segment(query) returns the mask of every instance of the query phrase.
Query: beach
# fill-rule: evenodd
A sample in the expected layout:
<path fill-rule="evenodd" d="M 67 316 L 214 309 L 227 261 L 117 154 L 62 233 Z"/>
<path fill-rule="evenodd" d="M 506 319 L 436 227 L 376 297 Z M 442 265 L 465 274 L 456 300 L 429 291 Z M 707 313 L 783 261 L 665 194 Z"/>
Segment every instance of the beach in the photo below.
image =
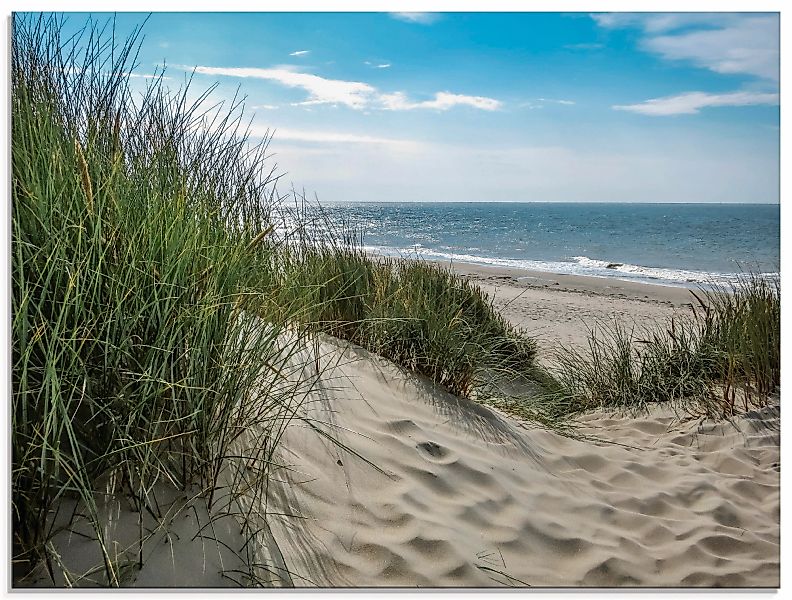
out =
<path fill-rule="evenodd" d="M 525 329 L 530 336 L 536 339 L 541 350 L 540 357 L 548 358 L 560 345 L 582 348 L 586 348 L 588 331 L 597 323 L 611 323 L 617 321 L 629 328 L 634 324 L 663 321 L 680 312 L 689 312 L 696 301 L 688 287 L 649 284 L 604 277 L 593 277 L 498 267 L 491 267 L 457 262 L 448 263 L 456 272 L 477 284 L 494 299 L 494 306 L 512 323 Z"/>
<path fill-rule="evenodd" d="M 290 584 L 353 587 L 403 586 L 668 587 L 776 587 L 779 583 L 779 411 L 772 405 L 723 423 L 694 417 L 661 405 L 637 416 L 598 411 L 579 417 L 571 436 L 537 428 L 494 410 L 457 397 L 361 349 L 324 342 L 323 359 L 337 364 L 315 403 L 306 405 L 312 416 L 327 423 L 358 456 L 333 445 L 303 426 L 289 429 L 284 439 L 284 477 L 270 511 L 301 515 L 298 519 L 274 517 L 270 523 L 286 563 L 292 566 Z M 586 328 L 599 318 L 642 321 L 663 318 L 686 308 L 689 292 L 683 289 L 534 273 L 536 279 L 513 281 L 526 274 L 456 265 L 457 269 L 486 288 L 508 317 L 542 331 L 540 353 L 559 342 L 583 346 Z"/>

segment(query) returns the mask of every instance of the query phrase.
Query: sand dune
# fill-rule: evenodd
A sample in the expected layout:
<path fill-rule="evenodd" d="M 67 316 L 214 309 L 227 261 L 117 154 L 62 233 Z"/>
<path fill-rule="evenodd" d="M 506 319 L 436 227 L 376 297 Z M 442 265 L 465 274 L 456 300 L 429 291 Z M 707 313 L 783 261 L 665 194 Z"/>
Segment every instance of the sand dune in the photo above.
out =
<path fill-rule="evenodd" d="M 243 495 L 232 501 L 258 515 L 258 550 L 253 549 L 238 520 L 241 509 L 209 511 L 201 497 L 160 497 L 163 519 L 144 518 L 143 529 L 151 532 L 144 548 L 142 571 L 132 567 L 123 573 L 124 585 L 204 587 L 243 584 L 251 559 L 261 564 L 258 580 L 293 586 L 648 586 L 652 587 L 779 586 L 779 410 L 776 404 L 723 423 L 687 419 L 663 407 L 636 418 L 595 412 L 580 418 L 575 438 L 525 426 L 504 414 L 456 397 L 362 349 L 325 337 L 319 345 L 293 357 L 294 378 L 316 382 L 301 408 L 303 420 L 293 420 L 284 431 L 264 504 Z M 686 291 L 649 286 L 627 290 L 608 282 L 583 282 L 589 286 L 615 286 L 611 292 L 582 288 L 571 280 L 554 288 L 515 282 L 499 284 L 497 301 L 512 320 L 538 314 L 546 334 L 540 342 L 550 349 L 559 342 L 582 345 L 588 320 L 606 317 L 658 318 L 684 304 Z M 123 498 L 102 499 L 108 543 L 128 560 L 137 561 L 138 515 Z M 84 521 L 57 535 L 52 544 L 71 574 L 101 573 L 101 558 L 94 543 L 78 534 L 91 535 Z M 262 440 L 251 434 L 240 440 L 240 454 L 254 455 Z M 23 585 L 52 585 L 41 568 Z M 59 519 L 68 519 L 74 507 L 66 505 Z M 91 585 L 92 576 L 76 583 Z"/>
<path fill-rule="evenodd" d="M 582 420 L 578 440 L 537 429 L 528 429 L 491 410 L 457 398 L 359 348 L 335 348 L 326 344 L 325 360 L 339 363 L 325 373 L 305 410 L 353 452 L 341 449 L 297 421 L 287 429 L 278 484 L 271 487 L 269 510 L 299 517 L 270 517 L 270 526 L 296 585 L 345 586 L 777 586 L 779 581 L 779 491 L 778 408 L 769 407 L 729 423 L 681 421 L 672 412 L 662 411 L 638 418 L 593 414 Z"/>

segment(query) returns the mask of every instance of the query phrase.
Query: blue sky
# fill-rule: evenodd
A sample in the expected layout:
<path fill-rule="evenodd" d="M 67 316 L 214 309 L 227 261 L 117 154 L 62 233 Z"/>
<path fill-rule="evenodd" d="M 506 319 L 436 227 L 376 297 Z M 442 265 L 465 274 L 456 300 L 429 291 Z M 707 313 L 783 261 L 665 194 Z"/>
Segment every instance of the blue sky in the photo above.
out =
<path fill-rule="evenodd" d="M 148 19 L 136 74 L 148 75 L 165 62 L 168 85 L 178 87 L 193 68 L 195 94 L 216 82 L 215 99 L 230 98 L 238 87 L 246 99 L 247 110 L 254 113 L 253 134 L 277 130 L 270 147 L 285 183 L 318 195 L 321 201 L 489 201 L 779 202 L 779 26 L 777 14 L 627 13 L 155 13 Z M 121 35 L 146 15 L 123 12 L 116 17 Z M 70 14 L 69 28 L 83 23 L 86 15 Z"/>

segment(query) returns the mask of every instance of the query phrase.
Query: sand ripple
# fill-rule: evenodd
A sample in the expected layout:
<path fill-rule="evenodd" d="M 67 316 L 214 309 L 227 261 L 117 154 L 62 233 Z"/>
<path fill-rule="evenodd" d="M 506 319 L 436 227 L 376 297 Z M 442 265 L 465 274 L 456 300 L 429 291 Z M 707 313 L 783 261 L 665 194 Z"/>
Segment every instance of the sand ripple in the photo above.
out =
<path fill-rule="evenodd" d="M 345 366 L 334 369 L 333 385 L 316 390 L 321 399 L 307 409 L 337 437 L 380 469 L 331 444 L 308 428 L 291 425 L 285 436 L 283 483 L 270 494 L 271 509 L 302 516 L 298 519 L 270 517 L 270 525 L 291 571 L 310 574 L 312 583 L 328 586 L 474 586 L 507 585 L 566 586 L 777 586 L 779 582 L 779 492 L 778 409 L 770 407 L 730 423 L 680 422 L 670 412 L 637 418 L 591 415 L 584 420 L 582 432 L 601 441 L 571 439 L 545 431 L 525 429 L 498 414 L 453 397 L 360 350 L 346 350 Z"/>

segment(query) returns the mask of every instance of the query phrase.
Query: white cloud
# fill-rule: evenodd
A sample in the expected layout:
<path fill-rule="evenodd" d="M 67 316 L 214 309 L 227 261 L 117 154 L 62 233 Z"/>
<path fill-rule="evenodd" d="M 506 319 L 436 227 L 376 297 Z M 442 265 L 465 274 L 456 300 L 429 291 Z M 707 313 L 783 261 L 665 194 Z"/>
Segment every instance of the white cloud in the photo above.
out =
<path fill-rule="evenodd" d="M 172 78 L 170 77 L 159 74 L 148 74 L 128 73 L 124 73 L 124 75 L 130 78 L 154 79 L 170 80 Z"/>
<path fill-rule="evenodd" d="M 381 63 L 383 64 L 379 64 L 375 65 L 375 68 L 383 69 L 386 68 L 390 68 L 392 64 L 388 63 Z"/>
<path fill-rule="evenodd" d="M 433 100 L 415 102 L 408 99 L 404 93 L 397 92 L 389 94 L 381 94 L 380 99 L 385 109 L 390 110 L 402 110 L 425 109 L 447 110 L 458 105 L 467 105 L 478 109 L 490 111 L 496 110 L 503 106 L 501 102 L 493 98 L 455 94 L 447 92 L 437 92 Z"/>
<path fill-rule="evenodd" d="M 291 64 L 287 63 L 272 65 L 269 69 L 281 70 L 285 71 L 296 72 L 305 72 L 306 67 L 302 65 Z"/>
<path fill-rule="evenodd" d="M 562 99 L 535 98 L 536 101 L 530 101 L 524 102 L 518 106 L 522 108 L 535 109 L 539 109 L 544 108 L 546 103 L 564 105 L 568 106 L 575 105 L 575 101 Z"/>
<path fill-rule="evenodd" d="M 396 19 L 404 21 L 426 25 L 436 22 L 440 17 L 439 13 L 425 12 L 393 12 L 389 15 Z"/>
<path fill-rule="evenodd" d="M 702 108 L 722 106 L 774 105 L 779 103 L 779 93 L 761 93 L 744 91 L 721 94 L 713 94 L 701 92 L 690 92 L 677 95 L 647 100 L 638 104 L 626 105 L 615 105 L 611 108 L 653 116 L 666 116 L 684 114 L 697 114 Z"/>
<path fill-rule="evenodd" d="M 425 109 L 447 110 L 457 105 L 466 105 L 482 110 L 492 111 L 500 108 L 503 104 L 498 100 L 486 97 L 457 94 L 446 92 L 437 92 L 433 100 L 413 102 L 403 92 L 383 93 L 369 83 L 330 79 L 307 73 L 296 71 L 292 68 L 253 68 L 196 66 L 193 70 L 200 74 L 262 79 L 274 81 L 288 87 L 300 88 L 308 92 L 309 96 L 307 100 L 291 104 L 295 106 L 308 106 L 321 104 L 344 105 L 354 109 L 375 108 L 383 108 L 387 110 L 402 110 Z M 185 66 L 176 65 L 179 69 L 192 70 Z M 378 65 L 381 69 L 386 66 Z"/>
<path fill-rule="evenodd" d="M 723 74 L 746 74 L 761 78 L 775 81 L 779 80 L 779 50 L 778 21 L 772 16 L 745 17 L 733 25 L 721 29 L 696 31 L 673 35 L 656 36 L 645 41 L 644 46 L 649 50 L 660 55 L 665 59 L 680 60 L 689 60 L 695 64 Z"/>
<path fill-rule="evenodd" d="M 325 144 L 368 144 L 398 148 L 418 147 L 421 143 L 411 140 L 380 137 L 347 132 L 318 130 L 286 129 L 274 129 L 274 139 Z M 253 135 L 256 131 L 254 127 Z"/>
<path fill-rule="evenodd" d="M 157 79 L 170 80 L 172 77 L 165 76 L 161 73 L 155 73 L 151 74 L 143 73 L 121 72 L 104 72 L 103 74 L 107 76 L 117 74 L 132 79 Z M 68 67 L 63 71 L 70 74 L 73 73 L 81 73 L 83 69 L 74 67 Z"/>
<path fill-rule="evenodd" d="M 285 86 L 303 89 L 309 93 L 309 99 L 300 104 L 308 105 L 315 104 L 340 104 L 359 109 L 367 105 L 377 90 L 367 83 L 359 82 L 329 79 L 306 73 L 302 73 L 284 69 L 242 68 L 225 68 L 219 67 L 197 66 L 194 71 L 201 74 L 263 79 L 275 81 Z"/>
<path fill-rule="evenodd" d="M 607 28 L 635 27 L 643 30 L 646 35 L 641 43 L 641 47 L 668 60 L 688 61 L 699 67 L 706 68 L 718 73 L 748 75 L 777 82 L 779 78 L 779 22 L 777 14 L 696 13 L 650 14 L 612 13 L 608 14 L 595 14 L 591 17 L 601 26 Z"/>
<path fill-rule="evenodd" d="M 642 29 L 648 33 L 658 33 L 687 28 L 697 27 L 712 28 L 720 27 L 733 22 L 742 16 L 737 13 L 687 13 L 683 12 L 673 13 L 625 13 L 597 13 L 590 16 L 602 27 L 612 29 L 618 28 L 635 27 Z"/>
<path fill-rule="evenodd" d="M 293 52 L 288 55 L 291 56 L 302 56 L 306 55 L 311 51 L 307 50 L 299 50 Z"/>
<path fill-rule="evenodd" d="M 279 106 L 275 105 L 267 104 L 263 104 L 261 105 L 255 105 L 251 107 L 254 110 L 274 110 L 279 109 Z"/>

